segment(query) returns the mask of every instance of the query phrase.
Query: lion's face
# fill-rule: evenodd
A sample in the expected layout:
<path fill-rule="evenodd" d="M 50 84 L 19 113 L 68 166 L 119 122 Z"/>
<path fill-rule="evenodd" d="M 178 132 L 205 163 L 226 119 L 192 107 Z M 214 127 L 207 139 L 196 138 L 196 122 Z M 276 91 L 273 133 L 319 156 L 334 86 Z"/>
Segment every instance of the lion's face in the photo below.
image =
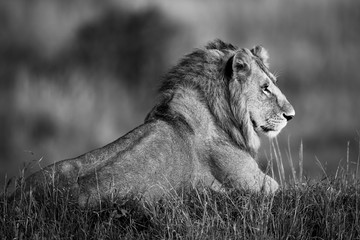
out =
<path fill-rule="evenodd" d="M 232 66 L 234 73 L 232 81 L 234 81 L 228 86 L 235 89 L 230 89 L 231 94 L 232 102 L 236 104 L 240 101 L 242 106 L 247 106 L 247 109 L 240 109 L 235 112 L 246 112 L 248 119 L 256 133 L 262 133 L 270 137 L 276 136 L 286 125 L 289 120 L 292 119 L 295 114 L 294 108 L 293 108 L 284 95 L 276 85 L 276 79 L 272 73 L 268 70 L 267 61 L 267 53 L 265 49 L 259 46 L 250 51 L 247 49 L 240 49 L 235 55 L 232 60 Z M 240 92 L 242 96 L 236 95 Z M 236 88 L 240 89 L 237 92 Z"/>

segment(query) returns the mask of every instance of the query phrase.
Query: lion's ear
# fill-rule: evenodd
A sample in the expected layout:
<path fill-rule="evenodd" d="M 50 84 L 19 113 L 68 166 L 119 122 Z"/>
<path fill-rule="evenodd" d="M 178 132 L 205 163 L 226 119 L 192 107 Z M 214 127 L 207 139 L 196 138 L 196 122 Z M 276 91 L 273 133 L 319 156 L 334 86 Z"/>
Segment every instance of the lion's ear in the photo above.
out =
<path fill-rule="evenodd" d="M 252 54 L 260 58 L 267 68 L 268 67 L 269 67 L 268 61 L 269 57 L 268 51 L 260 45 L 259 45 L 257 46 L 256 46 L 252 49 L 251 50 Z"/>
<path fill-rule="evenodd" d="M 227 63 L 225 71 L 226 76 L 230 78 L 237 78 L 238 76 L 242 76 L 247 75 L 250 71 L 250 59 L 248 55 L 245 50 L 240 50 L 234 55 L 230 57 Z"/>

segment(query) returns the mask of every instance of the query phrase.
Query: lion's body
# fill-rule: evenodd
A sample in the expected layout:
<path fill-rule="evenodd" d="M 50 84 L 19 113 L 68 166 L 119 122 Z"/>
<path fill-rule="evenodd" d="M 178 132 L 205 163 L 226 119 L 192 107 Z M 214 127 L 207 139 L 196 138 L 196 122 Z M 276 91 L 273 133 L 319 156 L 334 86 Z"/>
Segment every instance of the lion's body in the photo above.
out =
<path fill-rule="evenodd" d="M 229 185 L 256 192 L 274 193 L 279 185 L 270 177 L 262 173 L 254 159 L 259 147 L 259 132 L 278 132 L 287 124 L 279 117 L 290 115 L 294 112 L 291 106 L 275 85 L 271 85 L 274 97 L 263 92 L 255 93 L 253 89 L 259 85 L 244 79 L 266 80 L 270 84 L 275 84 L 269 72 L 253 60 L 247 58 L 252 55 L 258 59 L 257 55 L 246 49 L 239 49 L 218 40 L 209 44 L 204 50 L 198 50 L 188 55 L 175 67 L 170 71 L 161 89 L 159 102 L 147 116 L 145 123 L 107 146 L 95 150 L 73 159 L 60 161 L 30 176 L 26 181 L 27 187 L 37 191 L 46 183 L 51 183 L 59 189 L 68 189 L 81 205 L 95 205 L 102 199 L 112 197 L 121 197 L 131 195 L 138 195 L 150 201 L 185 188 L 195 186 L 200 183 L 218 191 Z M 245 59 L 252 70 L 251 74 L 246 72 L 236 64 Z M 275 109 L 282 112 L 269 119 L 269 114 L 275 113 Z"/>

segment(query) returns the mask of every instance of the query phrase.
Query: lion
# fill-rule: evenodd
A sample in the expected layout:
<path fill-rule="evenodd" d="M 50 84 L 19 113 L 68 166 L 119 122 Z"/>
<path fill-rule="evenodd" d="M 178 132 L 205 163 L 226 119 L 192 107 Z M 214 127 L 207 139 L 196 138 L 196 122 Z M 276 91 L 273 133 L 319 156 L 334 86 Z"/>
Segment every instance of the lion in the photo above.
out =
<path fill-rule="evenodd" d="M 158 101 L 146 118 L 143 124 L 108 145 L 84 154 L 78 157 L 57 162 L 35 173 L 25 180 L 25 191 L 38 192 L 50 185 L 61 191 L 69 191 L 71 195 L 80 206 L 96 206 L 104 199 L 113 197 L 138 196 L 149 202 L 159 199 L 173 192 L 200 184 L 220 192 L 230 187 L 257 193 L 274 194 L 280 186 L 275 180 L 261 171 L 256 160 L 256 156 L 260 145 L 260 133 L 272 137 L 277 135 L 295 115 L 294 109 L 276 84 L 276 78 L 269 70 L 267 51 L 261 46 L 257 46 L 252 49 L 239 48 L 219 40 L 215 40 L 185 56 L 165 77 L 160 88 Z"/>

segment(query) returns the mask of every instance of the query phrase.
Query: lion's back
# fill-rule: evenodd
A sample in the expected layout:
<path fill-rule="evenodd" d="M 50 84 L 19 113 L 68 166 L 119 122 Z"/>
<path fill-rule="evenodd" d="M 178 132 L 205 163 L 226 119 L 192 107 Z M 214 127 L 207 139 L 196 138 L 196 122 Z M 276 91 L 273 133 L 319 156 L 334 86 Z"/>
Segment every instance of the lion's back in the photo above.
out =
<path fill-rule="evenodd" d="M 84 164 L 83 169 L 78 180 L 80 191 L 80 202 L 96 200 L 97 196 L 109 196 L 111 192 L 116 191 L 117 196 L 123 196 L 129 194 L 141 194 L 148 198 L 152 198 L 164 195 L 164 189 L 168 190 L 172 188 L 176 189 L 185 182 L 189 182 L 194 170 L 194 156 L 191 155 L 191 139 L 187 134 L 183 135 L 172 125 L 160 120 L 156 120 L 145 124 L 135 129 L 119 139 L 103 148 L 91 152 L 86 155 L 82 156 Z M 103 154 L 110 157 L 101 161 Z M 90 158 L 100 160 L 94 164 Z"/>

